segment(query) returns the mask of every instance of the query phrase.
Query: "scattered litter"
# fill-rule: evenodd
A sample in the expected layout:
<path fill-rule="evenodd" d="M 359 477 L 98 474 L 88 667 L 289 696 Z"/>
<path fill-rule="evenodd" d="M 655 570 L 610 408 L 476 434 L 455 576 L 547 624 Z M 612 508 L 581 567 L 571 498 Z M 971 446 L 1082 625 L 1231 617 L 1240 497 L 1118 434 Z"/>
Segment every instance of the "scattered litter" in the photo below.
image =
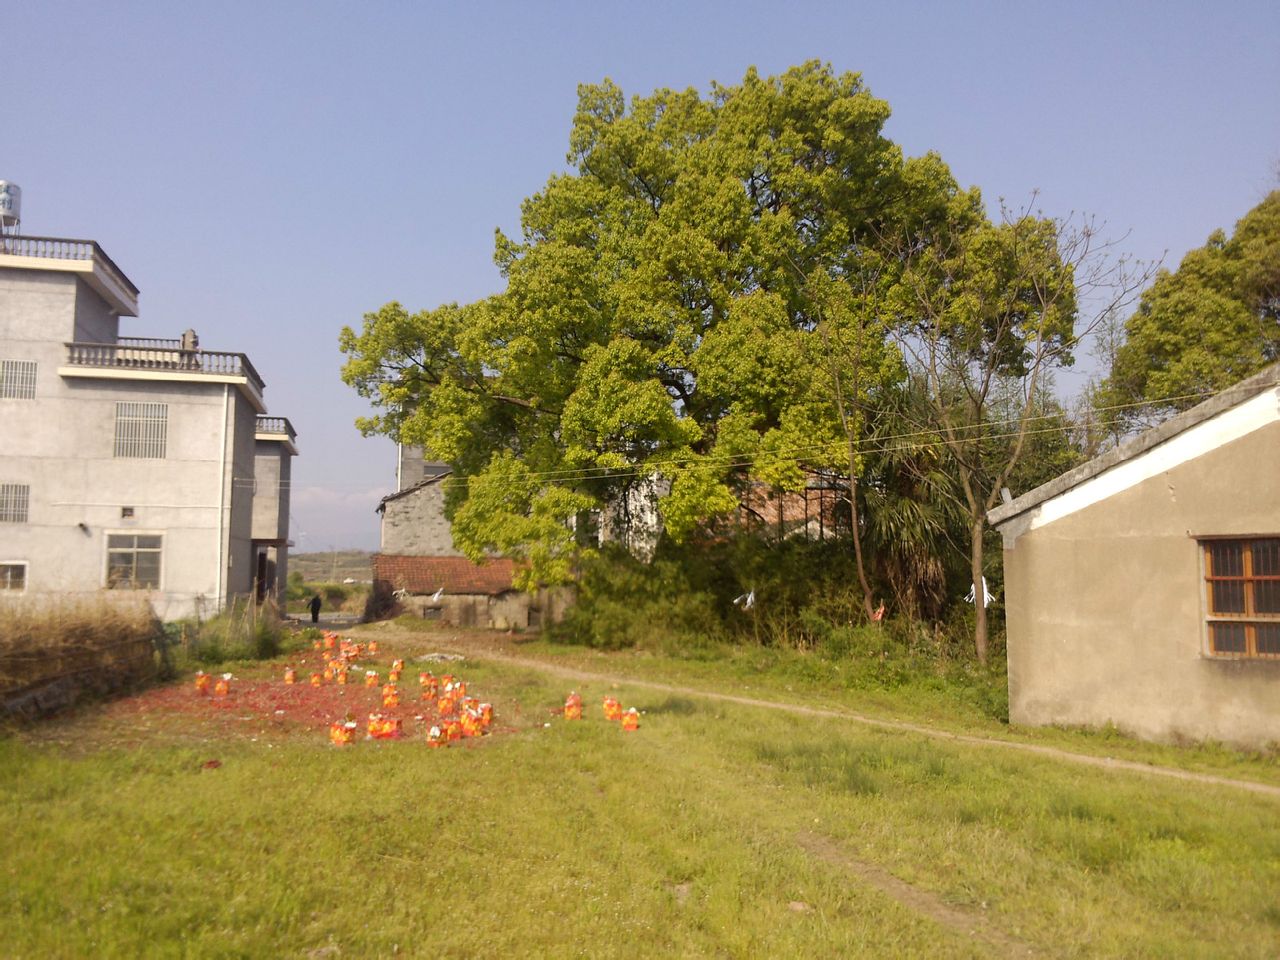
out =
<path fill-rule="evenodd" d="M 582 716 L 582 700 L 580 695 L 575 691 L 569 694 L 564 704 L 563 715 L 566 720 L 579 720 Z"/>
<path fill-rule="evenodd" d="M 639 714 L 636 708 L 632 707 L 623 714 L 621 720 L 622 730 L 629 732 L 639 730 Z"/>

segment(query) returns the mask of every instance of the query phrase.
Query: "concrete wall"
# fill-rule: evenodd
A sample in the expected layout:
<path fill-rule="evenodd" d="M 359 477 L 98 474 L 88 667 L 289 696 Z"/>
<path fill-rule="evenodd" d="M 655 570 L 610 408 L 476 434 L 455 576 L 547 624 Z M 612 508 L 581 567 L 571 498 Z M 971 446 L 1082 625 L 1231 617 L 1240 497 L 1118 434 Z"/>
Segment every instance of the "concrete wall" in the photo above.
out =
<path fill-rule="evenodd" d="M 397 482 L 397 492 L 405 490 L 425 479 L 449 472 L 449 465 L 438 461 L 425 461 L 424 450 L 421 446 L 407 445 L 398 445 Z"/>
<path fill-rule="evenodd" d="M 385 502 L 381 526 L 381 552 L 388 554 L 419 556 L 459 556 L 463 555 L 453 545 L 450 526 L 444 515 L 444 501 L 443 480 L 420 487 L 408 493 Z"/>
<path fill-rule="evenodd" d="M 1211 739 L 1246 746 L 1280 741 L 1280 661 L 1227 659 L 1207 656 L 1206 605 L 1199 537 L 1280 535 L 1280 424 L 1273 423 L 1038 528 L 1005 529 L 1005 567 L 1011 721 L 1021 724 L 1114 725 L 1148 739 Z"/>
<path fill-rule="evenodd" d="M 290 502 L 291 463 L 292 459 L 283 443 L 277 441 L 257 440 L 255 446 L 253 474 L 254 484 L 252 537 L 256 540 L 283 540 L 288 538 L 288 521 Z"/>
<path fill-rule="evenodd" d="M 30 485 L 29 521 L 25 524 L 4 524 L 2 553 L 29 562 L 27 593 L 94 593 L 105 585 L 107 537 L 113 533 L 162 534 L 161 590 L 151 598 L 161 616 L 171 617 L 214 610 L 220 594 L 237 585 L 227 569 L 219 579 L 219 544 L 237 574 L 245 570 L 246 590 L 252 566 L 248 543 L 249 494 L 242 496 L 244 521 L 231 512 L 232 528 L 243 528 L 243 546 L 220 536 L 220 505 L 234 512 L 238 495 L 229 483 L 224 490 L 219 483 L 223 416 L 223 385 L 148 382 L 144 391 L 131 381 L 43 378 L 38 401 L 0 400 L 0 406 L 13 409 L 0 411 L 0 480 Z M 165 402 L 168 406 L 166 454 L 163 459 L 116 458 L 113 454 L 116 401 Z M 236 429 L 236 390 L 229 389 L 228 422 Z M 227 462 L 228 479 L 237 464 Z"/>
<path fill-rule="evenodd" d="M 103 343 L 114 343 L 118 337 L 119 320 L 117 315 L 98 294 L 83 281 L 76 278 L 77 290 L 74 329 L 72 339 L 76 342 Z"/>

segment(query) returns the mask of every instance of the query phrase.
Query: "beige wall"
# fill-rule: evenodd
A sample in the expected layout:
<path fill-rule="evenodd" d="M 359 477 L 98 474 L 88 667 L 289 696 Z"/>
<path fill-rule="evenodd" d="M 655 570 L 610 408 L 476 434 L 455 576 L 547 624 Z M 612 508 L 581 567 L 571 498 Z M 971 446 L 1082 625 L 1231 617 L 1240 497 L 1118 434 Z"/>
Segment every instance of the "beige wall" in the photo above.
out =
<path fill-rule="evenodd" d="M 1280 534 L 1280 424 L 1274 423 L 1042 527 L 1030 529 L 1021 517 L 1005 525 L 1005 565 L 1011 722 L 1023 724 L 1114 725 L 1130 733 L 1151 739 L 1209 739 L 1244 745 L 1280 742 L 1280 661 L 1225 660 L 1206 656 L 1204 587 L 1198 536 Z"/>

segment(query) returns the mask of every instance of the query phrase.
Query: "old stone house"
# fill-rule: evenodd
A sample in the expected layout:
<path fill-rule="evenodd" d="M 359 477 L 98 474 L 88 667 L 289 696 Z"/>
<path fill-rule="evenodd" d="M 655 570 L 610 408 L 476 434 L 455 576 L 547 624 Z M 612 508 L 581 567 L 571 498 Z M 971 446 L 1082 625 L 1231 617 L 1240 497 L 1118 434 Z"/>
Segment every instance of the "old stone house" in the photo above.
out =
<path fill-rule="evenodd" d="M 514 588 L 515 565 L 508 559 L 494 556 L 479 563 L 472 562 L 453 546 L 450 524 L 445 515 L 445 484 L 451 473 L 447 465 L 423 460 L 421 447 L 399 447 L 398 490 L 382 499 L 376 510 L 381 515 L 381 547 L 373 558 L 374 590 L 383 597 L 394 593 L 403 608 L 459 626 L 505 629 L 535 628 L 561 618 L 569 597 L 563 590 L 541 590 L 533 594 Z"/>

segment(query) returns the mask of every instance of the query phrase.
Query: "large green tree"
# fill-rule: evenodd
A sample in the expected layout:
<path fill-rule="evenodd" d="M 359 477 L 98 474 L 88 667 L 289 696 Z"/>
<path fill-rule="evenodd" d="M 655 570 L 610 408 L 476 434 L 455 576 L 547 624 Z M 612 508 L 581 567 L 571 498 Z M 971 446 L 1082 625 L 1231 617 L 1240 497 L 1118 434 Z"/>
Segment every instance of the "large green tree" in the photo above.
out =
<path fill-rule="evenodd" d="M 1153 422 L 1185 408 L 1280 359 L 1280 191 L 1274 191 L 1240 220 L 1229 239 L 1223 231 L 1214 231 L 1204 246 L 1188 252 L 1175 272 L 1161 271 L 1125 325 L 1124 340 L 1115 353 L 1110 374 L 1096 395 L 1095 403 L 1124 428 Z"/>
<path fill-rule="evenodd" d="M 710 519 L 734 511 L 748 482 L 798 489 L 808 469 L 840 470 L 854 486 L 863 466 L 858 449 L 881 395 L 904 379 L 907 366 L 886 331 L 882 309 L 901 273 L 901 251 L 939 230 L 976 228 L 984 222 L 978 192 L 961 190 L 937 155 L 908 158 L 882 132 L 890 108 L 867 91 L 859 78 L 813 61 L 767 79 L 750 70 L 738 86 L 714 86 L 709 93 L 663 90 L 629 100 L 610 82 L 582 87 L 570 140 L 569 170 L 523 204 L 519 238 L 497 235 L 496 261 L 507 283 L 504 292 L 475 303 L 411 312 L 393 302 L 366 316 L 361 330 L 343 329 L 344 379 L 378 408 L 361 429 L 419 445 L 456 468 L 449 494 L 456 544 L 474 558 L 494 549 L 527 561 L 527 582 L 567 580 L 578 548 L 572 518 L 657 475 L 670 483 L 659 507 L 669 536 L 682 539 Z"/>

